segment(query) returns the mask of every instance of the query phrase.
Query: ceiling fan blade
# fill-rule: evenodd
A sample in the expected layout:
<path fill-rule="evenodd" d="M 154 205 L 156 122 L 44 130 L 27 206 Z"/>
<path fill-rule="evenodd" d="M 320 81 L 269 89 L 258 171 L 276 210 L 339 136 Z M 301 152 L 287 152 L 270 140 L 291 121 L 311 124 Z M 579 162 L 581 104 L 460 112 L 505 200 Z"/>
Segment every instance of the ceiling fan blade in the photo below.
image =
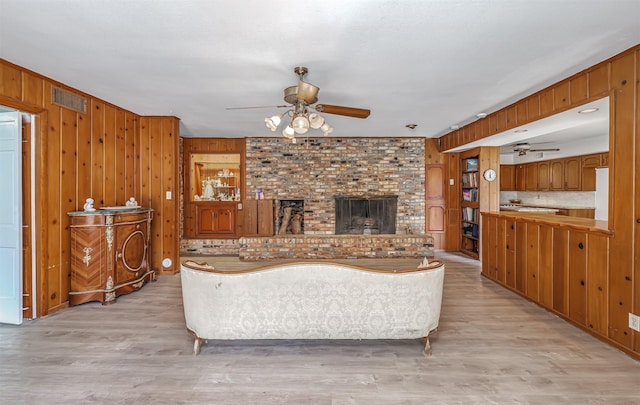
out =
<path fill-rule="evenodd" d="M 558 151 L 561 149 L 557 148 L 549 148 L 545 149 L 532 149 L 528 151 L 535 152 L 554 151 Z"/>
<path fill-rule="evenodd" d="M 332 105 L 324 104 L 319 104 L 315 106 L 316 111 L 324 113 L 339 115 L 347 116 L 357 118 L 367 118 L 370 114 L 370 110 L 357 108 L 348 107 Z"/>
<path fill-rule="evenodd" d="M 239 107 L 228 107 L 224 109 L 229 110 L 248 109 L 253 109 L 272 108 L 282 108 L 291 107 L 287 105 L 273 105 L 271 106 L 259 106 Z"/>

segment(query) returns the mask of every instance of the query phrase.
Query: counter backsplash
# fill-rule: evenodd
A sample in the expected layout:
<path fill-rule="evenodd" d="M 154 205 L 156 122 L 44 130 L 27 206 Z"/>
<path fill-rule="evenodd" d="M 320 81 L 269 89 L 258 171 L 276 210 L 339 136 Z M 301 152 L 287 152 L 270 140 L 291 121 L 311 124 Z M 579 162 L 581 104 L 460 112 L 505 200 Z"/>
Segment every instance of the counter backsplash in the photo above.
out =
<path fill-rule="evenodd" d="M 526 205 L 546 207 L 565 208 L 586 208 L 591 209 L 595 208 L 595 192 L 591 191 L 575 192 L 534 192 L 512 191 L 500 191 L 500 204 L 509 204 L 509 199 L 520 199 L 522 205 Z"/>

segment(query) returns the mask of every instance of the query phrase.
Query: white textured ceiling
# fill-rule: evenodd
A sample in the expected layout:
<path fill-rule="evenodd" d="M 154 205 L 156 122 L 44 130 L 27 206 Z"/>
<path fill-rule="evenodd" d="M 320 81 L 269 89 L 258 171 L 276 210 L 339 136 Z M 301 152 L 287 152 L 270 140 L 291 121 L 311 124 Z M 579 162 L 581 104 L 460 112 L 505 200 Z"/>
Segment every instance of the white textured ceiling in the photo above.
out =
<path fill-rule="evenodd" d="M 263 117 L 280 112 L 277 108 L 229 110 L 225 107 L 282 105 L 282 89 L 297 83 L 294 66 L 308 66 L 307 81 L 320 87 L 319 100 L 323 103 L 372 109 L 371 116 L 365 120 L 331 115 L 325 117 L 336 128 L 331 136 L 416 136 L 437 137 L 448 132 L 451 125 L 469 123 L 478 112 L 491 112 L 533 92 L 640 43 L 640 0 L 325 0 L 316 2 L 271 0 L 0 0 L 0 57 L 142 115 L 175 115 L 181 119 L 183 136 L 222 137 L 282 136 L 265 128 Z M 405 124 L 418 124 L 412 131 Z"/>

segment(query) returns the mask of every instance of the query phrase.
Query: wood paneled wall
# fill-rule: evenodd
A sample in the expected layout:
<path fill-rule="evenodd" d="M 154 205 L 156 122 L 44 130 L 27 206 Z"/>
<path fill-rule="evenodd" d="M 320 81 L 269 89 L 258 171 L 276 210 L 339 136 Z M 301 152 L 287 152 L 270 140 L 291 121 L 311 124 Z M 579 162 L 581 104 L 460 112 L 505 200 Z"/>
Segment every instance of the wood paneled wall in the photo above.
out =
<path fill-rule="evenodd" d="M 628 328 L 628 313 L 640 314 L 640 157 L 640 141 L 640 44 L 489 115 L 486 119 L 480 120 L 440 138 L 440 149 L 444 151 L 578 106 L 603 97 L 610 96 L 610 112 L 609 185 L 609 227 L 615 234 L 610 240 L 610 254 L 608 278 L 608 292 L 609 320 L 607 326 L 607 336 L 613 344 L 624 350 L 640 354 L 640 333 Z"/>
<path fill-rule="evenodd" d="M 67 305 L 70 285 L 70 248 L 68 211 L 83 210 L 86 198 L 93 197 L 96 207 L 122 205 L 132 196 L 140 203 L 155 209 L 154 233 L 151 237 L 153 270 L 162 270 L 160 257 L 170 257 L 175 266 L 164 271 L 175 271 L 179 252 L 179 241 L 176 235 L 178 208 L 177 200 L 166 201 L 162 198 L 165 190 L 177 197 L 177 163 L 179 131 L 177 117 L 144 117 L 145 128 L 140 116 L 1 59 L 0 60 L 0 104 L 35 115 L 36 136 L 35 143 L 36 156 L 35 183 L 36 192 L 33 201 L 36 211 L 36 281 L 38 295 L 37 316 L 47 315 Z M 76 112 L 51 103 L 51 86 L 58 86 L 86 98 L 87 102 L 87 114 Z"/>

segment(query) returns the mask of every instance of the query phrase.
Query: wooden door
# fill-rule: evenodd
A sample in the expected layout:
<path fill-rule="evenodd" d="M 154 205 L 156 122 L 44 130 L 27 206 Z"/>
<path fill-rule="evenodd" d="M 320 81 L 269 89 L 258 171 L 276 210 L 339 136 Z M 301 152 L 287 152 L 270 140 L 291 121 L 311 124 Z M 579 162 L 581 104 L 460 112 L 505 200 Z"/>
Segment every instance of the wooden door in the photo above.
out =
<path fill-rule="evenodd" d="M 225 233 L 229 234 L 234 233 L 235 229 L 235 216 L 232 207 L 226 206 L 225 207 L 221 207 L 215 210 L 215 216 L 214 220 L 215 232 L 223 234 Z"/>
<path fill-rule="evenodd" d="M 135 279 L 144 274 L 148 266 L 147 263 L 147 213 L 143 214 L 127 215 L 120 219 L 125 223 L 119 224 L 115 224 L 114 240 L 116 257 L 115 258 L 115 285 L 122 284 Z"/>
<path fill-rule="evenodd" d="M 515 179 L 516 191 L 526 191 L 526 174 L 525 165 L 520 164 L 522 165 L 519 165 L 515 166 Z"/>
<path fill-rule="evenodd" d="M 595 191 L 596 187 L 596 168 L 601 165 L 601 154 L 594 154 L 582 156 L 582 170 L 581 177 L 582 175 L 581 183 L 583 191 Z"/>
<path fill-rule="evenodd" d="M 512 191 L 516 190 L 515 169 L 515 165 L 500 165 L 500 191 Z"/>
<path fill-rule="evenodd" d="M 548 191 L 550 188 L 550 166 L 548 161 L 542 161 L 537 164 L 538 172 L 538 185 L 537 189 L 541 191 Z"/>
<path fill-rule="evenodd" d="M 535 163 L 525 165 L 525 174 L 526 178 L 525 183 L 525 191 L 538 191 L 538 165 L 539 164 Z"/>
<path fill-rule="evenodd" d="M 568 279 L 569 307 L 569 318 L 574 321 L 582 325 L 586 325 L 586 309 L 587 289 L 586 285 L 587 281 L 586 277 L 587 275 L 587 236 L 585 232 L 577 231 L 569 231 L 568 267 L 569 275 Z"/>
<path fill-rule="evenodd" d="M 608 304 L 609 248 L 609 238 L 601 235 L 589 234 L 588 239 L 587 266 L 587 326 L 591 329 L 603 336 L 607 336 L 608 314 Z"/>
<path fill-rule="evenodd" d="M 525 287 L 527 296 L 536 302 L 538 302 L 539 287 L 539 272 L 538 268 L 539 256 L 539 226 L 529 222 L 526 227 L 526 265 L 525 269 L 526 277 L 526 283 Z"/>
<path fill-rule="evenodd" d="M 515 288 L 515 269 L 516 263 L 515 222 L 513 219 L 506 219 L 505 222 L 505 261 L 505 281 L 506 285 L 512 288 Z"/>
<path fill-rule="evenodd" d="M 517 256 L 516 254 L 515 277 L 515 287 L 519 292 L 525 293 L 526 280 L 525 276 L 527 251 L 526 236 L 527 224 L 524 222 L 515 222 L 515 241 Z"/>
<path fill-rule="evenodd" d="M 574 157 L 565 159 L 564 171 L 565 185 L 565 191 L 581 191 L 581 157 Z"/>
<path fill-rule="evenodd" d="M 549 162 L 549 189 L 552 191 L 560 191 L 564 190 L 564 159 L 557 159 Z"/>
<path fill-rule="evenodd" d="M 552 255 L 553 287 L 553 309 L 559 313 L 564 315 L 568 315 L 568 296 L 567 292 L 568 278 L 569 237 L 568 229 L 554 229 L 552 238 L 554 247 Z"/>
<path fill-rule="evenodd" d="M 539 297 L 538 302 L 545 307 L 549 309 L 553 309 L 553 228 L 548 225 L 539 225 L 539 250 L 538 269 Z"/>

